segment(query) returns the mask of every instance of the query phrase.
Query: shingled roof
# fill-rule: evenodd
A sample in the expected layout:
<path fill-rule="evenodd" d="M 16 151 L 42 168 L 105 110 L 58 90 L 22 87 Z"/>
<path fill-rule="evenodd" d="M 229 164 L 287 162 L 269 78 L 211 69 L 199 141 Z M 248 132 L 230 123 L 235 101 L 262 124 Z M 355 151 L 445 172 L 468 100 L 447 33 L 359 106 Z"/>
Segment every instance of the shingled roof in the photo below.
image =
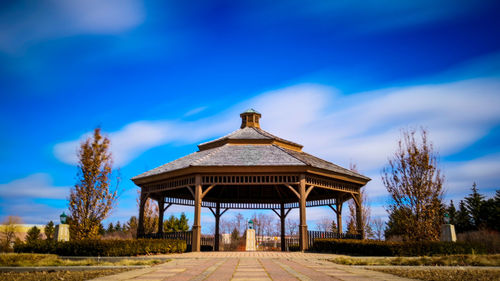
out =
<path fill-rule="evenodd" d="M 251 122 L 244 122 L 241 128 L 221 138 L 208 142 L 199 145 L 199 151 L 193 153 L 136 176 L 132 180 L 144 178 L 151 176 L 162 174 L 190 167 L 233 167 L 237 166 L 241 167 L 262 166 L 303 166 L 321 169 L 366 180 L 369 180 L 369 178 L 309 154 L 302 151 L 302 145 L 275 136 L 261 129 L 258 120 L 261 115 L 254 110 L 249 110 L 241 114 L 242 118 L 249 116 L 253 118 Z"/>

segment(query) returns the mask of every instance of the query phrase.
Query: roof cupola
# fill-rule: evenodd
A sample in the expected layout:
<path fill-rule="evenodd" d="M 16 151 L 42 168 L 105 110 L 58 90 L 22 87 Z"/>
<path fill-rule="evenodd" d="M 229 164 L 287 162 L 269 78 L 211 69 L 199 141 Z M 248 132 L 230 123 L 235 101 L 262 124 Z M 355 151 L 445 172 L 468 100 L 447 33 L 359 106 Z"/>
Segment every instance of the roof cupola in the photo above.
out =
<path fill-rule="evenodd" d="M 240 114 L 241 120 L 242 118 L 241 128 L 250 127 L 256 128 L 260 128 L 259 120 L 261 116 L 261 114 L 253 109 L 249 109 L 244 112 Z"/>

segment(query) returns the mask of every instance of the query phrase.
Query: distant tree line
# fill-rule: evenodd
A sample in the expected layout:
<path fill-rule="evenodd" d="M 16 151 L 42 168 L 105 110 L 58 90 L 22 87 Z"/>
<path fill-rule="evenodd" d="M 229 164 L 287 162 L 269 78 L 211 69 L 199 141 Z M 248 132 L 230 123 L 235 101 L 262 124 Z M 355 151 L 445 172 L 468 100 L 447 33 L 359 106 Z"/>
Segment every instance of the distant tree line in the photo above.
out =
<path fill-rule="evenodd" d="M 496 190 L 495 196 L 493 198 L 485 199 L 485 196 L 480 193 L 475 182 L 472 186 L 472 193 L 459 202 L 457 210 L 452 199 L 450 205 L 446 207 L 446 213 L 448 214 L 451 224 L 455 225 L 456 232 L 461 233 L 485 229 L 489 230 L 500 231 L 500 190 Z"/>

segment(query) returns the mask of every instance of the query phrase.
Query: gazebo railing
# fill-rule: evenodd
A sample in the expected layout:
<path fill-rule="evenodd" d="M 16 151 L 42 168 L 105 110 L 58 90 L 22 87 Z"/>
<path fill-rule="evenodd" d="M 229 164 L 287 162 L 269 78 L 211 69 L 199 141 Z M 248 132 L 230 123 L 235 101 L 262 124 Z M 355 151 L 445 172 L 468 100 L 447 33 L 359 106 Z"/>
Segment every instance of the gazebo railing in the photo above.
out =
<path fill-rule="evenodd" d="M 192 231 L 187 231 L 185 232 L 174 232 L 156 233 L 144 234 L 138 238 L 161 239 L 175 239 L 187 241 L 185 242 L 189 250 L 192 244 Z M 323 238 L 344 239 L 361 239 L 361 236 L 357 234 L 339 233 L 335 232 L 313 231 L 308 231 L 308 245 L 310 249 L 313 246 L 315 239 Z M 299 236 L 289 236 L 285 238 L 285 243 L 287 251 L 291 246 L 299 246 Z M 203 235 L 201 238 L 201 246 L 212 246 L 213 250 L 215 239 L 213 235 Z M 280 242 L 275 245 L 280 245 L 281 241 Z M 271 241 L 271 245 L 275 243 Z"/>
<path fill-rule="evenodd" d="M 361 239 L 361 235 L 356 234 L 342 233 L 333 232 L 315 231 L 308 231 L 308 242 L 309 248 L 311 248 L 313 244 L 315 239 L 322 238 L 345 239 Z"/>

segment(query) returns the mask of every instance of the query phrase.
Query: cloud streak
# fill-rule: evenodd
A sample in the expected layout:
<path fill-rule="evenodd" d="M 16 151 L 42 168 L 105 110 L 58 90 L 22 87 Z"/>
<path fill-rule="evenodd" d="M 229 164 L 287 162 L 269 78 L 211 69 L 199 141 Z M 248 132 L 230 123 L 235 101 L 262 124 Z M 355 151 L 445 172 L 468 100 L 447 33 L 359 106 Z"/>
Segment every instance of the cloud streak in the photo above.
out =
<path fill-rule="evenodd" d="M 14 180 L 8 183 L 0 184 L 0 198 L 33 198 L 56 199 L 65 199 L 69 194 L 70 187 L 63 186 L 61 187 L 53 186 L 52 178 L 48 174 L 42 173 L 36 173 L 20 179 Z"/>
<path fill-rule="evenodd" d="M 429 84 L 386 89 L 349 95 L 344 95 L 334 88 L 316 84 L 301 84 L 263 93 L 254 98 L 235 105 L 217 115 L 194 121 L 171 120 L 159 121 L 139 121 L 124 126 L 121 130 L 109 133 L 115 162 L 119 166 L 127 165 L 147 150 L 160 145 L 179 143 L 196 143 L 209 138 L 218 137 L 239 128 L 238 113 L 251 106 L 262 113 L 261 127 L 266 130 L 281 137 L 303 144 L 305 151 L 345 167 L 351 162 L 356 163 L 361 172 L 373 179 L 366 187 L 377 217 L 384 214 L 383 205 L 387 203 L 387 193 L 380 180 L 380 171 L 396 148 L 401 128 L 420 126 L 428 129 L 430 138 L 441 156 L 449 156 L 459 152 L 487 135 L 491 129 L 500 123 L 500 113 L 496 107 L 500 102 L 500 80 L 496 77 L 490 77 L 436 84 Z M 500 179 L 497 173 L 500 153 L 456 163 L 442 162 L 447 180 L 445 186 L 449 198 L 462 198 L 475 180 L 489 191 Z M 75 152 L 80 140 L 58 143 L 54 148 L 55 157 L 66 163 L 75 164 Z M 313 221 L 321 219 L 325 209 L 311 209 L 309 219 Z"/>
<path fill-rule="evenodd" d="M 108 1 L 90 0 L 66 1 L 62 0 L 33 2 L 29 1 L 19 1 L 7 9 L 0 13 L 0 50 L 5 52 L 12 53 L 27 45 L 46 40 L 81 34 L 118 34 L 131 29 L 142 23 L 145 17 L 144 8 L 141 1 L 133 0 L 112 0 Z"/>

